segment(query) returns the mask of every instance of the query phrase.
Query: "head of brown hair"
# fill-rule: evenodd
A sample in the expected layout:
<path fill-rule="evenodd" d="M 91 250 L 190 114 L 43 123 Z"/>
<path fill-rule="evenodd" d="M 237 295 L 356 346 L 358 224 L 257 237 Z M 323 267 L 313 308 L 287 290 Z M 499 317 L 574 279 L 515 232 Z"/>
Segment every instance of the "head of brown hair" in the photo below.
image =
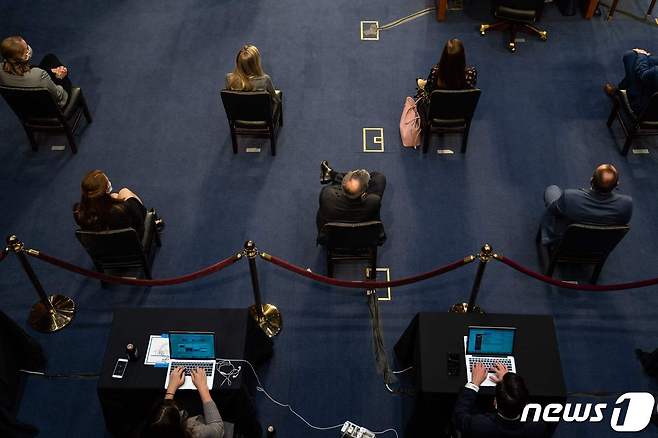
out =
<path fill-rule="evenodd" d="M 78 225 L 85 230 L 96 231 L 101 231 L 107 229 L 107 225 L 110 212 L 113 208 L 121 208 L 121 204 L 113 199 L 109 194 L 110 182 L 106 175 L 100 170 L 92 170 L 85 175 L 81 183 L 81 198 L 80 202 L 75 204 L 74 209 L 74 216 Z"/>
<path fill-rule="evenodd" d="M 466 66 L 465 61 L 465 53 L 462 41 L 456 38 L 448 40 L 444 48 L 439 62 L 437 84 L 440 88 L 449 89 L 462 89 L 466 88 L 465 71 Z"/>

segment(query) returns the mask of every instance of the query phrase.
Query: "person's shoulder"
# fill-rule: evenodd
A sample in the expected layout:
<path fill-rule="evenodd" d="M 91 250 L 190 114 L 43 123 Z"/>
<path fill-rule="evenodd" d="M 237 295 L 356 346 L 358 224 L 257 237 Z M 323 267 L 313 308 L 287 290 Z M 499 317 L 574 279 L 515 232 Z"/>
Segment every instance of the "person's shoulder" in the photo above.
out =
<path fill-rule="evenodd" d="M 324 200 L 335 199 L 339 196 L 343 189 L 339 185 L 333 184 L 329 184 L 322 187 L 320 194 L 321 199 Z"/>

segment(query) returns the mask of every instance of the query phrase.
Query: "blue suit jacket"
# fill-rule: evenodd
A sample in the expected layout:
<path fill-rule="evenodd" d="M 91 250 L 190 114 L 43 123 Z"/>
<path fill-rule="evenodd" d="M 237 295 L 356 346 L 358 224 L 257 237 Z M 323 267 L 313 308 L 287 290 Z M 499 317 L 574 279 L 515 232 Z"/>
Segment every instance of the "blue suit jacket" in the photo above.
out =
<path fill-rule="evenodd" d="M 548 436 L 545 423 L 541 422 L 535 423 L 531 421 L 521 423 L 519 420 L 508 420 L 495 413 L 482 414 L 477 412 L 476 404 L 477 392 L 468 388 L 464 388 L 460 393 L 456 402 L 453 417 L 453 421 L 456 429 L 460 431 L 463 438 L 542 438 Z"/>
<path fill-rule="evenodd" d="M 624 225 L 629 223 L 632 213 L 632 197 L 613 192 L 605 194 L 598 193 L 590 189 L 566 189 L 559 198 L 547 207 L 541 222 L 541 240 L 544 245 L 552 244 L 560 240 L 570 223 L 582 223 L 602 225 Z"/>

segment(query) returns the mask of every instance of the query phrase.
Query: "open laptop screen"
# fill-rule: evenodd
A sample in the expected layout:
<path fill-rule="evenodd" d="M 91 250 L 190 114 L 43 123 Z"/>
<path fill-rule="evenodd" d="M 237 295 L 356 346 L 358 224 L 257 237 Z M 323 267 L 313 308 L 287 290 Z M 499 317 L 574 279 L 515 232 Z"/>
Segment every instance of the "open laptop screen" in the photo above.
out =
<path fill-rule="evenodd" d="M 170 354 L 171 359 L 196 360 L 211 359 L 215 359 L 214 346 L 214 333 L 192 332 L 169 332 Z"/>
<path fill-rule="evenodd" d="M 469 326 L 467 349 L 467 354 L 488 355 L 512 355 L 516 329 L 507 327 L 485 327 Z"/>

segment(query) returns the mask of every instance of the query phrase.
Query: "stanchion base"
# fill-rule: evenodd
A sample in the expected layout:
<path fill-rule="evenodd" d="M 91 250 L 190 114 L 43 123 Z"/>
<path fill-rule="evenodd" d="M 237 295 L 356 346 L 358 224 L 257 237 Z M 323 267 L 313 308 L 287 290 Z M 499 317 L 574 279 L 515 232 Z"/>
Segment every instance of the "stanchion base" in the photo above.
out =
<path fill-rule="evenodd" d="M 267 336 L 271 338 L 277 335 L 282 330 L 282 316 L 278 309 L 273 304 L 263 304 L 262 309 L 263 317 L 258 316 L 256 305 L 250 306 L 249 310 L 252 317 Z"/>
<path fill-rule="evenodd" d="M 469 313 L 468 304 L 469 303 L 458 303 L 453 305 L 450 309 L 451 314 L 452 313 Z M 477 305 L 475 305 L 471 313 L 478 313 L 482 314 L 485 312 Z"/>
<path fill-rule="evenodd" d="M 67 326 L 71 321 L 75 313 L 75 303 L 71 298 L 61 295 L 52 295 L 48 297 L 53 309 L 50 309 L 39 300 L 32 308 L 28 320 L 29 325 L 35 330 L 44 333 L 49 333 L 57 331 Z"/>

